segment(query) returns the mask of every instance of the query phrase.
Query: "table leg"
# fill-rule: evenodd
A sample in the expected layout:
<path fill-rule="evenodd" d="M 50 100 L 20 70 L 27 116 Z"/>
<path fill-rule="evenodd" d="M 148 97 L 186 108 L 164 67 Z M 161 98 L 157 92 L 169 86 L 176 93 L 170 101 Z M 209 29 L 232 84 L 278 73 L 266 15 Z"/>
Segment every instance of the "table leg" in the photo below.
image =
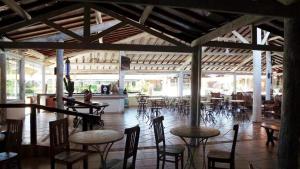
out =
<path fill-rule="evenodd" d="M 196 169 L 194 162 L 194 160 L 195 148 L 191 148 L 193 147 L 182 137 L 180 137 L 185 143 L 188 149 L 188 156 L 186 164 L 185 163 L 184 169 L 188 169 L 186 168 L 190 169 L 191 168 Z"/>
<path fill-rule="evenodd" d="M 273 147 L 274 145 L 274 140 L 273 133 L 274 135 L 274 130 L 266 128 L 265 128 L 267 135 L 267 140 L 266 144 L 268 147 L 269 143 L 271 143 Z"/>
<path fill-rule="evenodd" d="M 206 158 L 206 152 L 205 154 L 206 150 L 206 144 L 208 139 L 202 139 L 201 143 L 202 141 L 203 151 L 203 167 L 201 168 L 206 169 L 206 163 L 205 158 L 206 160 L 205 156 Z"/>
<path fill-rule="evenodd" d="M 107 168 L 106 163 L 106 161 L 109 151 L 111 148 L 113 144 L 114 143 L 109 143 L 105 145 L 103 150 L 102 150 L 100 145 L 92 145 L 92 146 L 98 153 L 101 159 L 101 165 L 100 169 L 105 169 Z"/>
<path fill-rule="evenodd" d="M 87 158 L 83 160 L 83 167 L 84 169 L 88 169 L 88 157 L 85 157 Z M 88 152 L 88 146 L 83 145 L 83 150 L 84 152 Z"/>

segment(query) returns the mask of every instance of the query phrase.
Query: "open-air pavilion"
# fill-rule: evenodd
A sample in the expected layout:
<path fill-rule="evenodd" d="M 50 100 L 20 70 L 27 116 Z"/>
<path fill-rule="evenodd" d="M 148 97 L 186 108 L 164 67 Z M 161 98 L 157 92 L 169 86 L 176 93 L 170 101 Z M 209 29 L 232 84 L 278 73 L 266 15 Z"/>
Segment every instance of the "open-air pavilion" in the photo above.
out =
<path fill-rule="evenodd" d="M 177 127 L 184 125 L 195 129 L 206 128 L 213 129 L 219 132 L 208 137 L 190 139 L 185 150 L 183 159 L 185 167 L 204 168 L 210 165 L 211 153 L 215 149 L 229 151 L 233 142 L 238 142 L 235 154 L 235 168 L 248 168 L 252 163 L 255 168 L 298 168 L 299 133 L 298 96 L 300 92 L 298 66 L 300 27 L 299 13 L 300 3 L 295 0 L 267 0 L 253 1 L 249 0 L 224 2 L 216 0 L 204 1 L 189 0 L 185 1 L 128 0 L 124 1 L 88 0 L 1 0 L 0 5 L 0 31 L 1 35 L 0 48 L 0 103 L 1 110 L 0 114 L 1 130 L 9 129 L 10 118 L 23 121 L 21 147 L 17 153 L 22 168 L 50 168 L 49 152 L 50 146 L 49 122 L 66 118 L 69 123 L 71 150 L 88 152 L 88 157 L 72 168 L 106 168 L 106 160 L 101 160 L 94 149 L 83 144 L 83 149 L 74 138 L 74 134 L 88 130 L 99 131 L 113 130 L 120 133 L 137 124 L 141 128 L 135 168 L 156 168 L 157 161 L 153 118 L 164 116 L 164 128 L 166 144 L 185 146 L 185 142 L 180 139 L 180 133 L 175 132 Z M 113 145 L 107 157 L 107 161 L 115 157 L 123 158 L 126 134 Z M 1 150 L 6 150 L 8 134 L 2 134 Z M 239 124 L 238 140 L 234 139 L 233 124 Z M 0 161 L 0 166 L 5 168 L 18 168 L 12 161 L 12 166 Z M 174 168 L 174 164 L 166 163 L 166 168 Z M 203 152 L 202 147 L 207 144 L 207 150 Z M 195 147 L 195 154 L 190 151 Z M 57 165 L 58 169 L 64 165 Z"/>

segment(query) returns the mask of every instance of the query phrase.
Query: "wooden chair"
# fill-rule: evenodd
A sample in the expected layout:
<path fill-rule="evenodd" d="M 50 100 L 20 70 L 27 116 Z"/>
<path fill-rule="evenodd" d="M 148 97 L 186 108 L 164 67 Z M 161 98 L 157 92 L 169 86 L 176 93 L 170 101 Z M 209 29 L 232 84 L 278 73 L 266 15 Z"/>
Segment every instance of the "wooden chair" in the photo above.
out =
<path fill-rule="evenodd" d="M 252 163 L 249 162 L 249 169 L 255 169 Z"/>
<path fill-rule="evenodd" d="M 135 169 L 135 165 L 137 153 L 139 138 L 140 132 L 140 128 L 137 124 L 135 127 L 130 128 L 126 128 L 124 133 L 127 135 L 126 138 L 125 151 L 123 160 L 119 159 L 113 159 L 107 162 L 108 169 Z M 132 157 L 131 162 L 127 161 Z"/>
<path fill-rule="evenodd" d="M 50 122 L 49 121 L 50 135 L 50 157 L 51 169 L 55 169 L 55 162 L 63 164 L 67 166 L 67 169 L 72 169 L 72 165 L 77 162 L 84 159 L 87 159 L 87 153 L 70 151 L 69 143 L 68 139 L 69 135 L 68 128 L 68 120 L 69 119 L 66 118 L 58 120 Z"/>
<path fill-rule="evenodd" d="M 178 169 L 178 161 L 182 160 L 181 161 L 181 168 L 183 168 L 184 152 L 185 149 L 184 146 L 176 145 L 166 145 L 165 142 L 164 128 L 163 123 L 164 117 L 162 116 L 156 118 L 155 119 L 154 117 L 153 122 L 155 137 L 157 153 L 157 169 L 159 169 L 159 165 L 160 161 L 163 161 L 162 166 L 163 169 L 164 169 L 164 165 L 166 161 L 169 162 L 175 163 L 175 168 Z M 175 157 L 175 160 L 168 160 L 167 161 L 166 156 L 170 156 Z"/>
<path fill-rule="evenodd" d="M 207 156 L 208 158 L 208 169 L 212 169 L 216 168 L 215 166 L 215 162 L 224 163 L 229 163 L 230 165 L 230 169 L 234 169 L 235 167 L 235 150 L 237 138 L 238 133 L 239 125 L 234 125 L 233 129 L 234 131 L 234 136 L 231 150 L 230 152 L 226 151 L 218 150 L 213 150 L 209 151 Z"/>
<path fill-rule="evenodd" d="M 16 163 L 17 168 L 21 169 L 20 156 L 20 152 L 22 140 L 23 122 L 22 120 L 16 120 L 8 119 L 7 122 L 7 130 L 5 133 L 5 138 L 4 143 L 5 141 L 5 151 L 1 153 L 0 154 L 0 168 L 6 169 L 13 168 L 14 162 Z"/>

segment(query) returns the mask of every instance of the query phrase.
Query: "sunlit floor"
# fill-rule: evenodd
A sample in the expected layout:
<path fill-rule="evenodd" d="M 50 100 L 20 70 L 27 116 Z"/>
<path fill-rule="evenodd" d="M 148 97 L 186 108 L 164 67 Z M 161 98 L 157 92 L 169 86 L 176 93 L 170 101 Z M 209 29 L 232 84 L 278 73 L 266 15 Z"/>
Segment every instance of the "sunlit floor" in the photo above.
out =
<path fill-rule="evenodd" d="M 235 155 L 236 168 L 241 169 L 248 168 L 248 163 L 252 162 L 257 169 L 272 169 L 276 168 L 277 148 L 277 141 L 274 147 L 265 145 L 266 139 L 266 135 L 264 129 L 260 127 L 260 123 L 253 123 L 249 121 L 241 122 L 219 115 L 221 116 L 217 116 L 215 124 L 207 124 L 207 126 L 219 129 L 221 133 L 218 137 L 210 138 L 208 141 L 206 154 L 211 149 L 230 150 L 233 137 L 233 133 L 232 128 L 235 123 L 239 123 L 240 127 Z M 130 127 L 139 124 L 141 128 L 139 147 L 136 165 L 137 169 L 145 169 L 156 168 L 156 153 L 154 136 L 154 132 L 147 121 L 147 118 L 143 118 L 143 116 L 137 117 L 137 110 L 134 108 L 130 108 L 123 114 L 118 113 L 116 114 L 104 114 L 103 117 L 105 124 L 105 129 L 114 129 L 123 132 L 126 127 Z M 183 116 L 175 112 L 164 109 L 160 114 L 166 116 L 164 121 L 166 141 L 167 144 L 184 144 L 182 140 L 178 137 L 173 135 L 169 132 L 171 128 L 185 124 L 189 124 L 190 120 L 189 116 Z M 49 145 L 48 122 L 55 119 L 55 114 L 51 113 L 39 113 L 37 121 L 38 123 L 38 144 L 43 145 Z M 48 157 L 28 158 L 23 154 L 22 166 L 26 169 L 45 169 L 50 168 Z M 108 156 L 108 159 L 115 158 L 122 158 L 125 144 L 125 138 L 123 140 L 115 143 L 112 148 Z M 99 168 L 100 163 L 99 156 L 95 153 L 91 153 L 89 157 L 89 168 Z M 196 150 L 195 161 L 197 168 L 202 168 L 202 163 L 203 155 L 201 146 Z M 30 137 L 29 116 L 26 116 L 25 130 L 24 135 L 24 144 L 28 143 Z M 175 168 L 174 163 L 166 163 L 166 168 Z M 74 129 L 70 124 L 70 132 L 72 133 L 81 130 L 79 129 Z M 82 168 L 82 164 L 78 163 L 72 168 Z M 69 116 L 71 125 L 73 117 Z M 57 168 L 65 168 L 58 165 Z M 72 147 L 76 147 L 76 145 L 72 145 Z M 187 158 L 187 150 L 185 156 Z"/>

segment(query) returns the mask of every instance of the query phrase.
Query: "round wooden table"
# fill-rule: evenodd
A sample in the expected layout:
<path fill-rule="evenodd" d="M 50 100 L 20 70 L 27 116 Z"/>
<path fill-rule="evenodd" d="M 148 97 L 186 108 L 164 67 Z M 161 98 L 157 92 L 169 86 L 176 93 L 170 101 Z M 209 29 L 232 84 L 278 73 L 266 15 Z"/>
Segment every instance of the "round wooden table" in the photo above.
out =
<path fill-rule="evenodd" d="M 203 150 L 203 167 L 201 168 L 206 168 L 205 155 L 205 151 L 206 145 L 208 138 L 214 137 L 220 135 L 220 131 L 217 129 L 206 127 L 198 127 L 184 126 L 181 126 L 173 128 L 170 131 L 171 134 L 178 136 L 184 141 L 188 149 L 188 157 L 187 161 L 188 161 L 185 166 L 185 168 L 189 167 L 190 169 L 191 167 L 196 169 L 193 158 L 195 147 L 192 151 L 192 147 L 186 140 L 186 138 L 195 139 L 200 139 L 200 142 L 202 142 Z"/>
<path fill-rule="evenodd" d="M 84 145 L 93 147 L 99 154 L 101 158 L 102 168 L 105 169 L 106 167 L 106 159 L 110 149 L 112 146 L 114 142 L 118 141 L 123 139 L 124 135 L 123 133 L 113 130 L 89 130 L 91 131 L 86 131 L 74 133 L 75 134 L 70 135 L 69 140 L 72 143 Z M 101 147 L 103 144 L 104 148 L 102 149 Z"/>

